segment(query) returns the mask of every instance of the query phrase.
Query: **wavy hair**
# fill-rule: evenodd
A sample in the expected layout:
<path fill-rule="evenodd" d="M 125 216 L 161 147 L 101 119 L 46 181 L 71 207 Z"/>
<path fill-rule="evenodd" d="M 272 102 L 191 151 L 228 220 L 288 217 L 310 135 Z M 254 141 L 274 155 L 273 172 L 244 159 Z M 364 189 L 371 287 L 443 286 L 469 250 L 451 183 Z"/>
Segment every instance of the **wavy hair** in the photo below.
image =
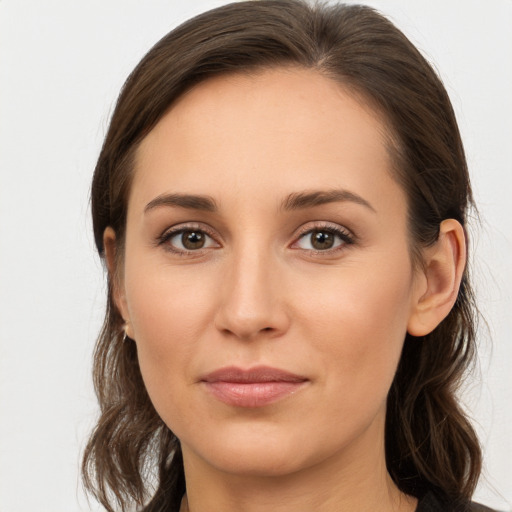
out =
<path fill-rule="evenodd" d="M 394 175 L 407 194 L 411 253 L 414 262 L 421 264 L 421 249 L 437 241 L 441 221 L 452 217 L 466 227 L 466 220 L 473 203 L 464 151 L 452 106 L 440 79 L 416 48 L 391 22 L 368 6 L 311 4 L 303 0 L 255 0 L 229 4 L 197 16 L 170 32 L 149 51 L 125 82 L 116 105 L 94 173 L 92 188 L 92 211 L 95 241 L 100 257 L 104 259 L 103 234 L 108 225 L 114 229 L 118 245 L 117 257 L 122 258 L 128 199 L 138 145 L 186 89 L 213 76 L 289 65 L 316 70 L 357 94 L 383 115 L 387 122 Z M 407 335 L 399 365 L 388 396 L 385 438 L 387 468 L 397 486 L 404 492 L 420 498 L 429 490 L 456 504 L 469 500 L 480 474 L 481 456 L 478 440 L 457 399 L 456 391 L 474 356 L 476 307 L 466 268 L 454 308 L 433 332 L 419 339 Z M 82 468 L 86 488 L 111 512 L 135 505 L 147 512 L 177 509 L 186 487 L 179 441 L 156 414 L 143 383 L 138 363 L 135 342 L 123 342 L 123 322 L 112 297 L 113 276 L 109 276 L 108 299 L 104 324 L 97 342 L 94 358 L 94 384 L 102 413 L 85 449 Z"/>

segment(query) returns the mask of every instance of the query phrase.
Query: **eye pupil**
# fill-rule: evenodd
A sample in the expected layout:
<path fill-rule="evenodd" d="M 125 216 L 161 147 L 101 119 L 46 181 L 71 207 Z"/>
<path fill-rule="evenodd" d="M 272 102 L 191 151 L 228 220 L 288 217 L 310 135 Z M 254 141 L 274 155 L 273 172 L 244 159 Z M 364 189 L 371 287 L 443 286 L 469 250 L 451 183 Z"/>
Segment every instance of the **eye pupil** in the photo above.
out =
<path fill-rule="evenodd" d="M 205 243 L 205 237 L 204 233 L 199 232 L 195 231 L 186 231 L 182 233 L 181 241 L 184 247 L 189 250 L 198 249 L 202 248 Z"/>
<path fill-rule="evenodd" d="M 334 244 L 334 235 L 326 231 L 315 231 L 311 233 L 311 243 L 314 248 L 318 250 L 324 250 L 332 248 Z"/>

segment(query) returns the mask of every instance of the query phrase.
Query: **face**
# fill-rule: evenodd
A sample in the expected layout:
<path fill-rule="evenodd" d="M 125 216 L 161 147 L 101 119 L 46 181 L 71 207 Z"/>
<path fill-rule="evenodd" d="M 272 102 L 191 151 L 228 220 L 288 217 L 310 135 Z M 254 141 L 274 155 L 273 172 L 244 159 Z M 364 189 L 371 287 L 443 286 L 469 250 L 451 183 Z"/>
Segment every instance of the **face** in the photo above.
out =
<path fill-rule="evenodd" d="M 385 138 L 386 127 L 378 115 L 334 82 L 310 70 L 279 69 L 248 76 L 232 76 L 210 79 L 184 95 L 142 142 L 137 154 L 134 179 L 129 200 L 124 258 L 116 298 L 131 337 L 136 341 L 141 371 L 151 400 L 162 419 L 181 441 L 186 462 L 233 473 L 260 475 L 288 474 L 330 461 L 369 460 L 382 452 L 386 396 L 392 382 L 418 291 L 409 253 L 404 192 L 393 178 Z"/>

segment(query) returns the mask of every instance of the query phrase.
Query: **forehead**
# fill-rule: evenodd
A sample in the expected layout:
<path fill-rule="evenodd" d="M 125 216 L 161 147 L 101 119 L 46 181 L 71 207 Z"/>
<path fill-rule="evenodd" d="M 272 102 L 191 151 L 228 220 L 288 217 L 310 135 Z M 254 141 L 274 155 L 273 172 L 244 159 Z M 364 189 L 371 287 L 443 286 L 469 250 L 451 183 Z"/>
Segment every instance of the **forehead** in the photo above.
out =
<path fill-rule="evenodd" d="M 293 68 L 279 68 L 248 74 L 227 75 L 206 80 L 190 90 L 179 99 L 142 142 L 137 152 L 132 195 L 148 201 L 159 194 L 177 189 L 181 192 L 208 193 L 215 191 L 226 196 L 229 192 L 254 196 L 289 192 L 289 188 L 311 189 L 339 187 L 364 190 L 371 181 L 375 187 L 389 180 L 391 167 L 388 149 L 388 129 L 380 114 L 369 103 L 332 80 L 313 70 Z"/>

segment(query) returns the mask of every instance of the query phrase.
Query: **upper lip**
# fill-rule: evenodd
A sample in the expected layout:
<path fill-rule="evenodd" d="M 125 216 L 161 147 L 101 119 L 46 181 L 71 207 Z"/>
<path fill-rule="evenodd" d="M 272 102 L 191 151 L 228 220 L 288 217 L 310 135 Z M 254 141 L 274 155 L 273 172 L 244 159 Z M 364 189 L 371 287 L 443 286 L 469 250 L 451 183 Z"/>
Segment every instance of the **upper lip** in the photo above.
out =
<path fill-rule="evenodd" d="M 279 382 L 303 382 L 308 380 L 306 377 L 292 373 L 288 371 L 266 366 L 259 366 L 247 369 L 238 368 L 234 366 L 221 368 L 207 374 L 199 380 L 210 383 L 219 382 L 246 383 Z"/>

